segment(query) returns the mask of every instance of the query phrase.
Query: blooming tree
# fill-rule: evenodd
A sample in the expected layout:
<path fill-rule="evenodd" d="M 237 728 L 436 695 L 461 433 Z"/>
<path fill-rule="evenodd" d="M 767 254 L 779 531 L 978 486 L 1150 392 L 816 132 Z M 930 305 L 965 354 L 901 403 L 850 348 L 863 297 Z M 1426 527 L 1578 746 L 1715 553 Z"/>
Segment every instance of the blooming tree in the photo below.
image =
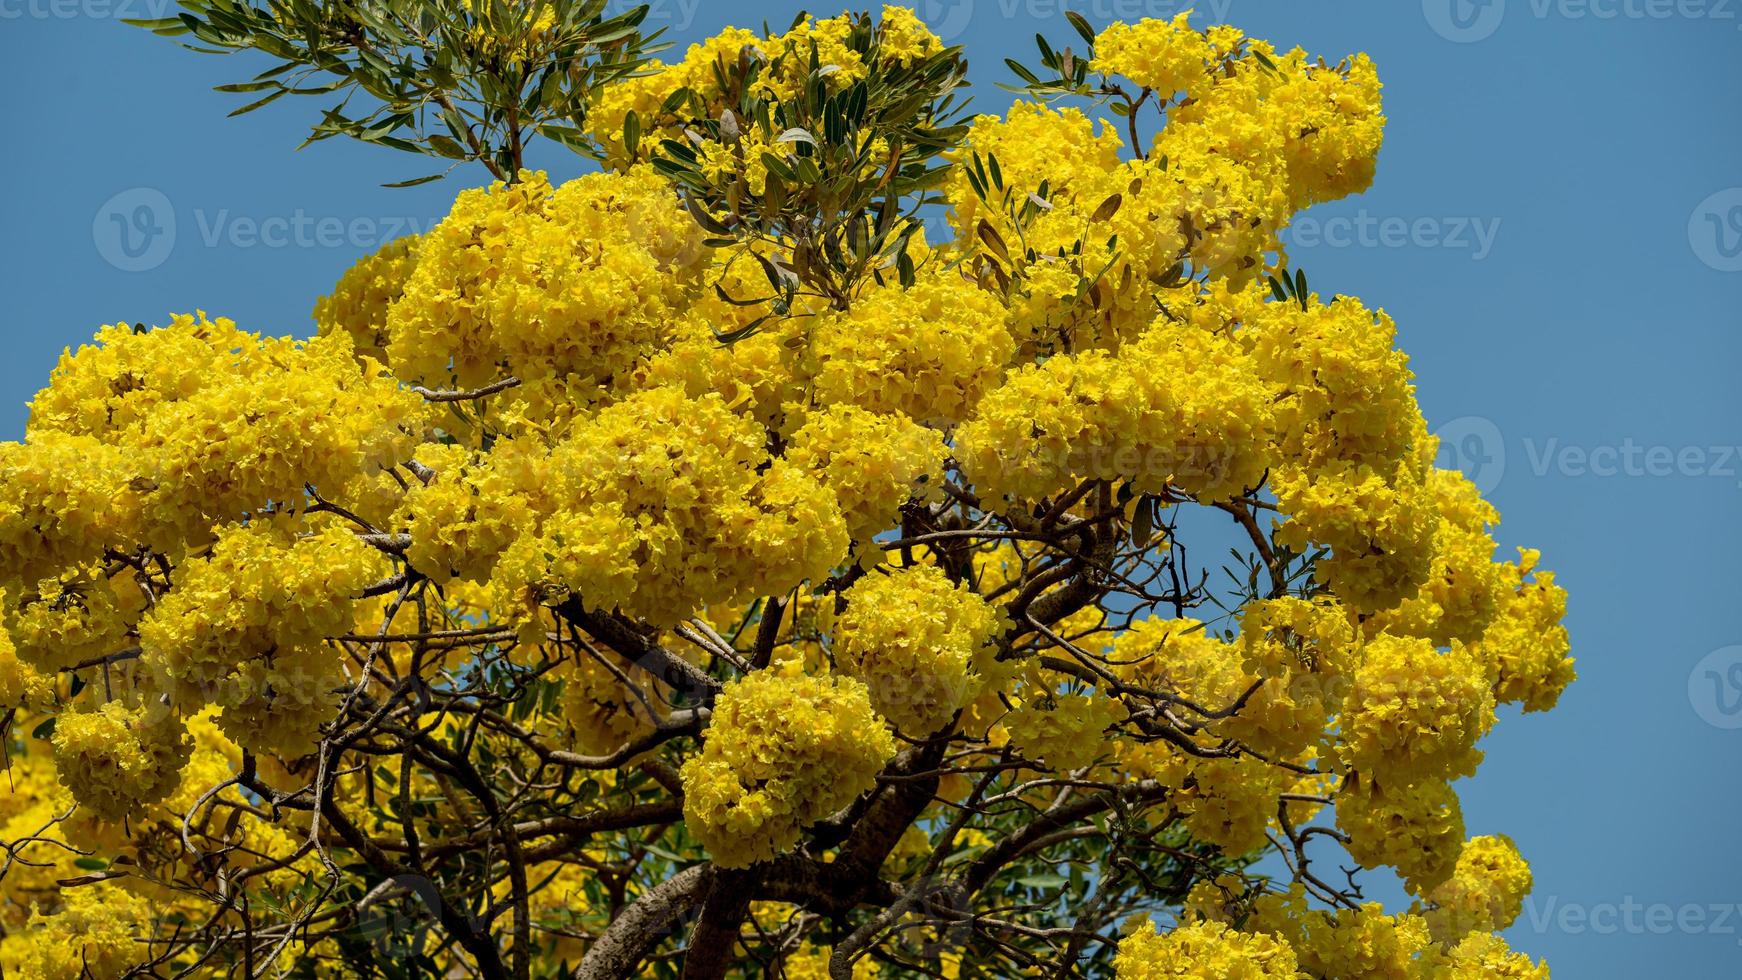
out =
<path fill-rule="evenodd" d="M 1467 836 L 1453 781 L 1474 774 L 1499 705 L 1548 710 L 1572 677 L 1560 590 L 1531 551 L 1497 561 L 1493 507 L 1437 457 L 1389 317 L 1351 297 L 1313 292 L 1276 237 L 1297 211 L 1368 186 L 1384 128 L 1376 68 L 1361 54 L 1334 63 L 1184 18 L 1091 28 L 1014 70 L 1020 99 L 1003 114 L 967 114 L 964 60 L 904 8 L 722 33 L 663 63 L 637 12 L 608 18 L 602 0 L 201 1 L 151 28 L 209 50 L 252 49 L 275 65 L 234 92 L 337 95 L 311 137 L 344 135 L 491 170 L 497 182 L 461 193 L 440 225 L 362 260 L 315 309 L 312 337 L 277 339 L 198 312 L 153 329 L 116 324 L 62 359 L 32 403 L 24 441 L 0 445 L 0 693 L 9 769 L 0 803 L 0 964 L 8 977 L 716 977 L 1547 978 L 1494 934 L 1518 915 L 1531 873 L 1507 837 Z M 589 154 L 597 171 L 557 186 L 521 162 L 539 138 Z M 1414 903 L 1389 910 L 1363 896 L 1364 868 L 1395 871 Z"/>

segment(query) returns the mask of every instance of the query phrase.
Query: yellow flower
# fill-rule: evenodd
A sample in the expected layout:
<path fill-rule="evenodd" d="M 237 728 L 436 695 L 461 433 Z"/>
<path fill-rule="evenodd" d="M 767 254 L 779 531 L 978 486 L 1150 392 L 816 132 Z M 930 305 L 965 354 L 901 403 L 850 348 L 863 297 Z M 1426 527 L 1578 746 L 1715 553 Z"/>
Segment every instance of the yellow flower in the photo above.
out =
<path fill-rule="evenodd" d="M 764 670 L 728 684 L 718 697 L 704 750 L 683 765 L 685 822 L 720 867 L 742 867 L 771 858 L 797 844 L 802 831 L 870 789 L 877 773 L 895 753 L 894 740 L 875 713 L 865 686 L 852 678 L 806 676 L 796 671 Z"/>
<path fill-rule="evenodd" d="M 1533 883 L 1531 871 L 1510 839 L 1503 836 L 1483 836 L 1470 839 L 1459 854 L 1452 877 L 1422 896 L 1428 905 L 1424 914 L 1436 942 L 1455 944 L 1471 933 L 1500 931 L 1511 925 L 1517 918 Z"/>
<path fill-rule="evenodd" d="M 1203 34 L 1187 27 L 1188 13 L 1181 13 L 1170 22 L 1145 18 L 1134 26 L 1115 20 L 1095 38 L 1093 70 L 1112 75 L 1122 75 L 1155 92 L 1165 99 L 1182 90 L 1196 91 L 1208 81 L 1213 52 L 1209 39 Z"/>
<path fill-rule="evenodd" d="M 995 635 L 1002 623 L 997 611 L 963 585 L 952 583 L 937 566 L 926 564 L 880 574 L 870 573 L 845 592 L 846 608 L 834 624 L 836 666 L 842 673 L 866 683 L 875 709 L 913 738 L 929 735 L 948 725 L 955 713 L 976 697 L 990 675 L 997 675 Z"/>
<path fill-rule="evenodd" d="M 997 384 L 1013 351 L 1003 306 L 995 296 L 935 260 L 922 269 L 913 288 L 894 283 L 868 288 L 847 311 L 824 315 L 816 327 L 813 351 L 818 363 L 815 394 L 824 405 L 848 404 L 884 414 L 903 414 L 928 425 L 947 426 L 967 416 L 987 391 Z"/>
<path fill-rule="evenodd" d="M 1145 920 L 1119 943 L 1114 968 L 1117 980 L 1167 980 L 1171 978 L 1195 978 L 1199 980 L 1292 980 L 1306 976 L 1298 971 L 1295 954 L 1289 946 L 1267 935 L 1236 932 L 1222 923 L 1200 921 L 1181 925 L 1166 933 L 1158 933 L 1153 921 Z"/>

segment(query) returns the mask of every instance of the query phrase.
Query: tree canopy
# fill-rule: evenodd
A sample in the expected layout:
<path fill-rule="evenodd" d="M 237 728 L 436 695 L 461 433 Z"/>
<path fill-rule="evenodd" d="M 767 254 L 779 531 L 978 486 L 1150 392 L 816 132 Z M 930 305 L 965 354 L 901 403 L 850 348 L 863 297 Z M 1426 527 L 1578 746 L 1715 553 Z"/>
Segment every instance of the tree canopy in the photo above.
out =
<path fill-rule="evenodd" d="M 1384 135 L 1378 75 L 1364 54 L 1333 61 L 1181 18 L 1074 28 L 1010 67 L 1016 99 L 1005 113 L 970 113 L 965 59 L 904 8 L 720 33 L 666 62 L 640 11 L 611 15 L 603 0 L 183 0 L 183 14 L 143 25 L 205 51 L 249 51 L 273 65 L 229 89 L 263 105 L 289 93 L 331 100 L 309 139 L 343 136 L 493 174 L 432 229 L 363 258 L 316 307 L 307 338 L 276 337 L 197 311 L 154 328 L 116 323 L 64 356 L 32 403 L 24 441 L 0 444 L 0 698 L 10 791 L 0 796 L 0 969 L 15 977 L 680 977 L 1545 978 L 1549 971 L 1500 939 L 1530 887 L 1529 867 L 1506 836 L 1466 834 L 1454 782 L 1475 772 L 1500 705 L 1547 711 L 1573 677 L 1561 590 L 1533 550 L 1497 558 L 1495 510 L 1459 472 L 1441 468 L 1392 319 L 1352 297 L 1315 292 L 1277 238 L 1296 212 L 1367 188 Z M 524 164 L 538 139 L 588 155 L 598 166 L 561 185 Z M 1397 874 L 1412 903 L 1388 910 L 1362 892 L 1372 872 Z"/>

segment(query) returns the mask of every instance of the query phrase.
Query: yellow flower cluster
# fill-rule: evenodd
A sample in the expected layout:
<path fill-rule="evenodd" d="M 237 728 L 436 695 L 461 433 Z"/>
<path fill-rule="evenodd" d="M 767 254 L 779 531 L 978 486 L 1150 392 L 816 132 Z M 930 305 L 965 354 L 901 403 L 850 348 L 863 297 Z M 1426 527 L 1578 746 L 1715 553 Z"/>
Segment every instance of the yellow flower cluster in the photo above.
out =
<path fill-rule="evenodd" d="M 176 585 L 141 623 L 139 631 L 144 660 L 179 709 L 191 713 L 204 704 L 223 705 L 222 727 L 238 744 L 289 757 L 306 752 L 336 704 L 333 692 L 343 681 L 338 652 L 324 647 L 322 640 L 343 633 L 354 621 L 353 601 L 365 587 L 387 576 L 387 561 L 350 531 L 334 524 L 303 535 L 291 526 L 265 523 L 224 527 L 206 559 L 187 562 L 179 571 Z"/>
<path fill-rule="evenodd" d="M 1284 598 L 1250 603 L 1242 612 L 1240 641 L 1244 689 L 1259 685 L 1239 712 L 1219 724 L 1223 731 L 1271 758 L 1291 758 L 1324 749 L 1327 723 L 1344 706 L 1349 674 L 1358 654 L 1357 636 L 1345 610 L 1333 599 Z"/>
<path fill-rule="evenodd" d="M 1305 975 L 1316 977 L 1365 977 L 1425 980 L 1420 957 L 1430 944 L 1425 922 L 1413 915 L 1388 916 L 1377 903 L 1368 903 L 1356 908 L 1331 911 L 1308 908 L 1302 890 L 1297 886 L 1286 894 L 1260 896 L 1254 903 L 1253 929 L 1278 937 L 1295 949 Z"/>
<path fill-rule="evenodd" d="M 1277 452 L 1272 484 L 1283 512 L 1291 519 L 1280 528 L 1277 541 L 1302 551 L 1317 543 L 1333 550 L 1317 573 L 1346 603 L 1362 612 L 1385 611 L 1414 596 L 1431 575 L 1440 520 L 1437 489 L 1429 464 L 1435 450 L 1416 403 L 1406 356 L 1394 348 L 1395 328 L 1391 319 L 1343 296 L 1326 305 L 1310 299 L 1304 309 L 1292 303 L 1262 303 L 1250 295 L 1229 298 L 1230 313 L 1242 321 L 1240 333 L 1266 379 L 1278 387 Z M 1481 523 L 1482 516 L 1472 514 L 1461 526 Z"/>
<path fill-rule="evenodd" d="M 654 59 L 642 74 L 606 88 L 588 119 L 594 135 L 604 144 L 608 161 L 617 166 L 647 158 L 658 137 L 677 138 L 684 136 L 675 116 L 661 117 L 661 110 L 673 94 L 683 89 L 701 98 L 709 117 L 718 118 L 724 109 L 741 110 L 737 96 L 722 94 L 717 66 L 733 67 L 742 59 L 757 65 L 756 94 L 775 101 L 790 101 L 815 80 L 831 95 L 864 79 L 868 71 L 866 56 L 851 43 L 858 18 L 850 13 L 828 18 L 802 17 L 784 33 L 764 36 L 748 29 L 731 28 L 689 47 L 680 61 L 668 65 Z M 874 51 L 886 65 L 906 66 L 944 49 L 943 42 L 908 8 L 886 5 L 877 19 Z M 699 148 L 701 157 L 732 158 L 742 170 L 763 173 L 759 152 L 734 153 L 730 146 L 711 142 Z M 633 158 L 624 139 L 625 123 L 630 112 L 636 113 L 646 130 Z M 827 69 L 813 73 L 813 50 L 817 67 Z"/>
<path fill-rule="evenodd" d="M 0 940 L 0 964 L 7 976 L 25 980 L 78 980 L 85 977 L 122 977 L 141 963 L 141 937 L 154 917 L 153 903 L 114 883 L 106 882 L 63 891 L 65 907 L 54 914 L 34 913 L 24 930 Z"/>
<path fill-rule="evenodd" d="M 1533 879 L 1530 869 L 1511 840 L 1503 836 L 1478 836 L 1467 841 L 1457 859 L 1452 876 L 1424 896 L 1429 906 L 1424 915 L 1435 941 L 1453 945 L 1472 933 L 1497 932 L 1510 926 L 1520 914 L 1524 898 L 1531 890 Z"/>
<path fill-rule="evenodd" d="M 1193 835 L 1233 854 L 1261 847 L 1283 792 L 1303 792 L 1298 776 L 1249 755 L 1226 756 L 1213 753 L 1226 738 L 1236 738 L 1280 761 L 1307 763 L 1323 736 L 1327 717 L 1335 708 L 1335 672 L 1280 674 L 1262 680 L 1246 670 L 1247 646 L 1271 634 L 1256 628 L 1238 644 L 1214 637 L 1195 620 L 1150 618 L 1133 624 L 1117 638 L 1110 660 L 1119 679 L 1190 722 L 1205 726 L 1195 740 L 1209 755 L 1201 757 L 1180 751 L 1166 742 L 1119 742 L 1120 765 L 1175 789 L 1170 803 L 1179 809 Z M 1279 601 L 1272 633 L 1286 632 L 1289 612 L 1304 622 L 1328 617 L 1309 608 L 1302 614 Z M 1254 622 L 1265 620 L 1262 609 L 1253 611 Z M 1229 712 L 1245 698 L 1239 712 Z"/>
<path fill-rule="evenodd" d="M 1194 32 L 1183 14 L 1173 20 L 1111 25 L 1097 38 L 1093 68 L 1114 80 L 1122 74 L 1167 102 L 1167 121 L 1150 147 L 1123 165 L 1116 159 L 1120 141 L 1105 130 L 1098 138 L 1081 112 L 1018 104 L 1006 117 L 978 116 L 957 159 L 962 171 L 944 189 L 960 241 L 983 241 L 1009 278 L 1014 330 L 1021 339 L 1043 345 L 1110 346 L 1142 327 L 1153 310 L 1151 295 L 1176 275 L 1181 263 L 1237 286 L 1250 283 L 1263 271 L 1265 253 L 1283 252 L 1276 236 L 1300 208 L 1362 190 L 1370 183 L 1383 132 L 1377 76 L 1370 61 L 1359 55 L 1334 68 L 1310 62 L 1299 49 L 1284 55 L 1227 27 Z M 975 190 L 966 173 L 974 156 L 996 158 L 1001 182 Z"/>
<path fill-rule="evenodd" d="M 448 216 L 423 238 L 403 294 L 387 311 L 388 360 L 398 377 L 433 385 L 475 387 L 506 376 L 530 379 L 564 375 L 577 394 L 627 378 L 642 357 L 666 339 L 669 324 L 695 290 L 706 256 L 700 227 L 683 211 L 669 185 L 646 167 L 623 173 L 585 175 L 553 190 L 543 173 L 526 174 L 521 183 L 461 192 Z"/>
<path fill-rule="evenodd" d="M 1467 643 L 1480 639 L 1497 614 L 1507 586 L 1507 565 L 1493 561 L 1496 544 L 1487 529 L 1499 521 L 1498 511 L 1481 498 L 1476 488 L 1457 470 L 1434 470 L 1429 473 L 1428 488 L 1433 495 L 1440 515 L 1429 574 L 1419 593 L 1392 609 L 1379 612 L 1364 624 L 1368 630 L 1383 629 L 1393 633 L 1424 637 L 1443 647 L 1456 640 Z"/>
<path fill-rule="evenodd" d="M 1226 499 L 1258 484 L 1264 475 L 1264 449 L 1269 439 L 1271 393 L 1255 376 L 1244 353 L 1232 340 L 1160 320 L 1138 342 L 1116 356 L 1091 351 L 1028 365 L 987 397 L 959 437 L 958 459 L 983 496 L 1031 500 L 1071 488 L 1078 479 L 1131 479 L 1135 489 L 1158 492 L 1170 483 L 1208 500 Z"/>
<path fill-rule="evenodd" d="M 1493 696 L 1480 664 L 1461 647 L 1444 653 L 1428 641 L 1385 634 L 1370 640 L 1364 647 L 1343 710 L 1340 755 L 1342 763 L 1389 788 L 1432 779 L 1473 775 L 1482 755 L 1474 746 L 1495 722 Z"/>
<path fill-rule="evenodd" d="M 11 637 L 5 630 L 0 630 L 0 711 L 44 705 L 50 698 L 52 689 L 50 679 L 32 665 L 21 660 Z"/>
<path fill-rule="evenodd" d="M 416 266 L 420 238 L 407 236 L 393 241 L 361 260 L 344 273 L 330 294 L 316 301 L 313 317 L 321 334 L 344 331 L 351 335 L 356 353 L 386 363 L 390 337 L 387 327 L 388 308 L 403 295 L 405 285 Z"/>
<path fill-rule="evenodd" d="M 1173 110 L 1152 151 L 1191 167 L 1220 156 L 1234 163 L 1262 193 L 1249 199 L 1228 198 L 1223 201 L 1245 211 L 1247 217 L 1285 216 L 1306 206 L 1361 192 L 1370 185 L 1384 130 L 1379 81 L 1372 61 L 1364 55 L 1354 55 L 1333 68 L 1312 60 L 1299 48 L 1283 54 L 1261 39 L 1239 40 L 1226 29 L 1210 34 L 1210 46 L 1223 52 L 1237 42 L 1244 48 L 1236 56 L 1224 56 L 1210 86 L 1188 90 L 1191 97 Z M 1203 46 L 1179 32 L 1168 46 L 1173 58 L 1186 61 L 1201 54 Z"/>
<path fill-rule="evenodd" d="M 1361 780 L 1345 785 L 1336 799 L 1336 825 L 1350 837 L 1346 849 L 1363 867 L 1393 867 L 1413 894 L 1422 894 L 1450 878 L 1465 838 L 1461 805 L 1454 791 L 1442 780 L 1430 780 L 1407 786 L 1383 786 Z"/>
<path fill-rule="evenodd" d="M 418 461 L 436 473 L 428 484 L 414 484 L 406 495 L 393 523 L 408 530 L 412 541 L 405 553 L 407 561 L 421 573 L 443 584 L 453 577 L 474 581 L 486 581 L 493 572 L 497 556 L 533 523 L 533 508 L 522 488 L 536 486 L 537 461 L 505 444 L 502 451 L 483 454 L 455 445 L 427 445 L 419 449 Z"/>
<path fill-rule="evenodd" d="M 463 0 L 465 8 L 472 16 L 472 23 L 462 36 L 463 42 L 488 58 L 499 59 L 511 66 L 522 65 L 537 57 L 554 40 L 553 29 L 557 24 L 557 9 L 555 5 L 538 0 L 507 3 L 492 3 L 485 0 Z"/>
<path fill-rule="evenodd" d="M 835 405 L 811 415 L 793 435 L 784 454 L 786 461 L 813 473 L 835 493 L 853 539 L 862 545 L 892 526 L 902 505 L 913 499 L 924 501 L 943 478 L 943 464 L 946 451 L 942 435 L 900 415 L 882 415 L 850 405 Z"/>
<path fill-rule="evenodd" d="M 1509 950 L 1500 937 L 1481 931 L 1447 940 L 1430 933 L 1430 921 L 1414 912 L 1389 916 L 1376 902 L 1337 911 L 1308 908 L 1303 889 L 1297 884 L 1289 892 L 1259 895 L 1252 903 L 1252 914 L 1243 927 L 1285 942 L 1296 952 L 1303 977 L 1395 978 L 1399 980 L 1470 980 L 1511 977 L 1517 980 L 1548 980 L 1548 970 Z"/>
<path fill-rule="evenodd" d="M 35 587 L 14 597 L 9 592 L 3 602 L 7 626 L 21 661 L 40 671 L 51 673 L 107 655 L 128 645 L 125 638 L 145 608 L 145 596 L 131 570 L 106 576 L 98 566 L 73 567 L 57 578 L 46 578 L 34 583 Z"/>
<path fill-rule="evenodd" d="M 1183 188 L 1151 161 L 1119 162 L 1120 139 L 1103 123 L 1100 133 L 1080 111 L 1017 103 L 1005 117 L 982 115 L 973 120 L 966 146 L 950 154 L 957 171 L 944 188 L 958 242 L 982 244 L 981 252 L 1012 278 L 1006 291 L 1012 330 L 1027 354 L 1068 347 L 1114 346 L 1120 338 L 1140 332 L 1154 317 L 1153 287 L 1188 252 L 1190 240 L 1181 213 L 1186 206 Z M 1004 190 L 989 189 L 984 201 L 967 176 L 985 169 L 985 160 L 995 160 Z"/>
<path fill-rule="evenodd" d="M 1279 980 L 1295 980 L 1299 975 L 1295 953 L 1287 944 L 1267 935 L 1238 932 L 1219 922 L 1201 921 L 1183 924 L 1166 933 L 1157 933 L 1154 922 L 1145 920 L 1119 943 L 1114 965 L 1116 980 Z"/>
<path fill-rule="evenodd" d="M 1026 192 L 1037 191 L 1044 182 L 1052 194 L 1064 199 L 1068 194 L 1086 200 L 1105 184 L 1107 174 L 1120 170 L 1122 140 L 1105 120 L 1098 125 L 1073 106 L 1055 110 L 1037 103 L 1017 102 L 1003 116 L 987 114 L 974 117 L 966 151 L 957 151 L 952 160 L 959 165 L 951 174 L 944 194 L 952 207 L 951 218 L 958 240 L 973 241 L 980 219 L 989 221 L 1002 233 L 1006 219 L 997 206 L 981 201 L 968 180 L 968 160 L 973 153 L 998 159 L 1005 185 Z M 1087 205 L 1092 208 L 1101 202 L 1095 199 Z"/>
<path fill-rule="evenodd" d="M 669 136 L 682 135 L 676 128 L 656 129 L 654 124 L 658 112 L 669 97 L 680 89 L 707 94 L 717 92 L 716 64 L 734 64 L 743 52 L 759 50 L 763 40 L 756 32 L 740 28 L 729 27 L 704 41 L 691 45 L 678 63 L 668 65 L 654 59 L 647 65 L 644 73 L 605 88 L 589 113 L 589 124 L 596 138 L 604 144 L 610 161 L 620 167 L 639 159 L 647 159 L 658 135 Z M 637 114 L 649 131 L 640 141 L 635 157 L 631 158 L 624 136 L 625 124 L 631 111 Z M 726 106 L 709 105 L 715 113 Z"/>
<path fill-rule="evenodd" d="M 58 575 L 63 567 L 92 561 L 101 555 L 105 545 L 128 546 L 140 536 L 140 500 L 127 484 L 126 455 L 121 448 L 91 436 L 48 431 L 35 436 L 27 443 L 0 443 L 0 562 L 9 582 L 21 588 Z"/>
<path fill-rule="evenodd" d="M 1128 717 L 1128 709 L 1117 699 L 1081 693 L 1057 693 L 1040 690 L 1030 692 L 1001 722 L 1011 744 L 1025 758 L 1061 772 L 1069 772 L 1085 767 L 1109 751 L 1106 730 Z"/>
<path fill-rule="evenodd" d="M 1550 970 L 1541 962 L 1533 963 L 1525 954 L 1513 952 L 1500 937 L 1484 933 L 1473 933 L 1448 951 L 1430 953 L 1428 976 L 1433 980 L 1550 980 Z"/>
<path fill-rule="evenodd" d="M 100 555 L 106 546 L 130 553 L 141 539 L 165 551 L 201 541 L 211 525 L 268 507 L 301 509 L 308 486 L 334 491 L 363 472 L 401 462 L 424 431 L 423 400 L 358 365 L 347 335 L 320 336 L 306 342 L 262 338 L 203 316 L 176 316 L 170 326 L 141 333 L 123 324 L 102 328 L 95 345 L 64 355 L 46 387 L 32 403 L 27 442 L 5 447 L 0 545 L 18 552 L 28 582 Z"/>
<path fill-rule="evenodd" d="M 179 784 L 181 770 L 192 754 L 183 722 L 161 705 L 131 710 L 119 701 L 110 701 L 89 712 L 63 712 L 58 715 L 52 738 L 59 777 L 82 807 L 87 807 L 99 819 L 119 823 L 143 805 L 160 801 Z"/>
<path fill-rule="evenodd" d="M 871 287 L 856 298 L 850 310 L 825 315 L 815 327 L 813 352 L 818 364 L 814 393 L 822 404 L 852 404 L 875 412 L 904 414 L 929 425 L 948 426 L 967 416 L 988 390 L 998 383 L 1015 349 L 1005 322 L 1006 312 L 999 299 L 952 269 L 934 261 L 923 269 L 911 289 L 895 283 Z"/>
<path fill-rule="evenodd" d="M 809 355 L 809 335 L 815 311 L 802 295 L 792 303 L 793 316 L 765 321 L 757 331 L 730 344 L 721 344 L 715 336 L 748 327 L 766 312 L 763 305 L 733 305 L 712 292 L 702 294 L 675 328 L 676 336 L 667 349 L 655 354 L 645 370 L 645 385 L 652 387 L 675 383 L 694 397 L 719 393 L 733 410 L 750 416 L 773 430 L 787 431 L 792 420 L 804 417 L 814 365 Z M 751 297 L 765 294 L 769 287 L 761 271 L 746 257 L 734 264 L 717 259 L 705 275 L 731 297 Z"/>
<path fill-rule="evenodd" d="M 556 509 L 545 516 L 538 533 L 520 536 L 499 561 L 495 577 L 513 593 L 551 583 L 577 593 L 591 608 L 618 609 L 666 626 L 706 606 L 731 604 L 741 596 L 779 594 L 807 579 L 823 577 L 844 558 L 851 540 L 833 492 L 803 467 L 768 456 L 762 426 L 730 412 L 717 394 L 693 399 L 677 388 L 655 388 L 635 394 L 576 425 L 570 436 L 553 448 L 548 464 L 548 499 Z"/>
<path fill-rule="evenodd" d="M 1167 98 L 1180 91 L 1198 92 L 1207 83 L 1215 53 L 1209 38 L 1202 32 L 1192 30 L 1188 24 L 1188 13 L 1181 13 L 1171 21 L 1146 19 L 1134 25 L 1116 21 L 1106 27 L 1095 39 L 1092 70 L 1109 75 L 1121 75 Z"/>
<path fill-rule="evenodd" d="M 1338 297 L 1327 305 L 1310 300 L 1305 310 L 1293 303 L 1256 302 L 1250 294 L 1226 301 L 1242 318 L 1241 339 L 1250 346 L 1257 372 L 1280 388 L 1278 410 L 1279 452 L 1298 465 L 1313 468 L 1333 460 L 1364 465 L 1382 473 L 1412 455 L 1421 425 L 1406 354 L 1395 348 L 1396 325 L 1382 312 L 1372 313 L 1354 298 Z"/>
<path fill-rule="evenodd" d="M 795 671 L 764 670 L 728 684 L 717 698 L 705 748 L 682 766 L 685 822 L 720 867 L 743 867 L 773 857 L 796 844 L 802 831 L 873 787 L 875 776 L 895 753 L 894 739 L 875 712 L 864 684 L 848 677 L 806 676 Z"/>
<path fill-rule="evenodd" d="M 833 651 L 837 670 L 866 684 L 874 708 L 904 733 L 915 738 L 931 735 L 950 723 L 955 713 L 976 697 L 989 677 L 999 674 L 994 638 L 1001 621 L 998 612 L 964 585 L 953 583 L 937 566 L 925 563 L 885 574 L 869 574 L 844 593 L 847 605 L 835 622 Z"/>
<path fill-rule="evenodd" d="M 1391 479 L 1366 466 L 1339 460 L 1313 469 L 1281 468 L 1274 472 L 1271 481 L 1281 511 L 1290 517 L 1276 532 L 1277 542 L 1304 553 L 1316 543 L 1332 549 L 1314 572 L 1349 607 L 1366 612 L 1388 609 L 1417 594 L 1430 573 L 1437 519 L 1432 500 L 1411 468 L 1399 468 Z"/>
<path fill-rule="evenodd" d="M 1574 662 L 1567 654 L 1571 646 L 1567 630 L 1561 623 L 1566 611 L 1566 590 L 1555 584 L 1553 573 L 1534 569 L 1541 556 L 1535 550 L 1520 549 L 1521 558 L 1518 564 L 1503 566 L 1502 573 L 1507 587 L 1496 616 L 1476 646 L 1479 654 L 1496 675 L 1495 696 L 1502 703 L 1520 703 L 1526 711 L 1544 711 L 1553 708 L 1562 692 L 1575 679 Z"/>

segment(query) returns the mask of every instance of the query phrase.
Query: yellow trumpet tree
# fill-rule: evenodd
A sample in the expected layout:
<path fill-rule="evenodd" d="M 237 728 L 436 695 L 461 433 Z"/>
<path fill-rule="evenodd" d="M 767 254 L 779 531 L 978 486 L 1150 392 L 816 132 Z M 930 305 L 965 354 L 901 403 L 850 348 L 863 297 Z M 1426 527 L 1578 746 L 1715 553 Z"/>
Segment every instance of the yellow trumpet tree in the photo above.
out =
<path fill-rule="evenodd" d="M 854 977 L 1547 978 L 1547 970 L 1494 935 L 1517 917 L 1531 874 L 1509 839 L 1466 835 L 1454 782 L 1475 772 L 1499 705 L 1548 710 L 1572 677 L 1562 593 L 1531 551 L 1497 559 L 1493 508 L 1437 455 L 1390 318 L 1351 297 L 1315 293 L 1276 239 L 1298 210 L 1365 189 L 1383 137 L 1379 79 L 1365 55 L 1332 62 L 1184 18 L 1091 28 L 1024 67 L 1008 112 L 967 114 L 964 59 L 905 8 L 721 33 L 665 63 L 636 12 L 607 18 L 603 0 L 200 1 L 149 28 L 209 50 L 254 49 L 280 62 L 235 92 L 338 95 L 316 130 L 489 168 L 498 181 L 460 194 L 440 225 L 362 260 L 317 307 L 307 339 L 276 338 L 197 312 L 152 329 L 113 325 L 62 359 L 32 403 L 25 440 L 0 446 L 0 692 L 9 770 L 0 803 L 0 968 L 12 977 Z M 556 186 L 521 163 L 538 138 L 589 154 L 597 171 Z M 1414 903 L 1389 910 L 1363 896 L 1361 868 L 1395 871 Z"/>

